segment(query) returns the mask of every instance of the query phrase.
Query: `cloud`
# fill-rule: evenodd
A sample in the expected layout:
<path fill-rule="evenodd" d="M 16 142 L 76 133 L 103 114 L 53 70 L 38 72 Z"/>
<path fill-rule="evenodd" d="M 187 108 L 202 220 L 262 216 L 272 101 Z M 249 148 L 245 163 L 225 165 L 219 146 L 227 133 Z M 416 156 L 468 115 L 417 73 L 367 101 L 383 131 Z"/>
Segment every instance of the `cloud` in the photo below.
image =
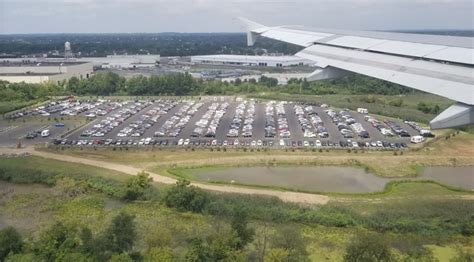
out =
<path fill-rule="evenodd" d="M 0 33 L 97 32 L 151 32 L 174 31 L 199 32 L 222 31 L 241 31 L 241 28 L 234 18 L 238 16 L 244 16 L 269 25 L 295 24 L 316 27 L 359 29 L 419 29 L 454 28 L 465 29 L 473 27 L 473 4 L 471 0 L 0 0 Z"/>

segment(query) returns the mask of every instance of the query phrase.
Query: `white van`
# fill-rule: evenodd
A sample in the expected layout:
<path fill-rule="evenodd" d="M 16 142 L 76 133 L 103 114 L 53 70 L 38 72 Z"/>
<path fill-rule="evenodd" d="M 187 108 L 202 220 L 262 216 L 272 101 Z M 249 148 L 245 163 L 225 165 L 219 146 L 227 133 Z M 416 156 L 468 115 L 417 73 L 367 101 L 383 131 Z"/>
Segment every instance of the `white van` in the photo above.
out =
<path fill-rule="evenodd" d="M 422 136 L 415 136 L 411 137 L 411 143 L 413 143 L 417 144 L 422 142 L 426 139 Z"/>
<path fill-rule="evenodd" d="M 48 137 L 50 135 L 50 131 L 46 129 L 47 130 L 44 130 L 41 132 L 41 136 L 44 137 Z"/>

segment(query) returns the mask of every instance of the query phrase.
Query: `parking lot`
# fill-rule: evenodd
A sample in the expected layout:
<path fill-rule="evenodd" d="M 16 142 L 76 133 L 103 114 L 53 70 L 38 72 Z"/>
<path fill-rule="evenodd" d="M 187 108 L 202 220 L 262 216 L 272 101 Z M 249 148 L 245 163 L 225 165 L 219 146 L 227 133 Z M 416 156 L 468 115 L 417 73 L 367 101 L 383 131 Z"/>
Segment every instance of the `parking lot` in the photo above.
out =
<path fill-rule="evenodd" d="M 112 102 L 108 101 L 88 102 L 85 110 L 77 113 L 93 120 L 64 137 L 51 135 L 52 143 L 57 145 L 102 146 L 216 147 L 264 147 L 287 148 L 322 148 L 326 147 L 377 148 L 399 149 L 407 147 L 410 143 L 410 137 L 427 131 L 412 122 L 405 123 L 391 119 L 364 114 L 346 109 L 336 109 L 326 105 L 318 105 L 279 101 L 260 101 L 236 99 L 213 99 L 197 100 L 167 100 L 163 99 L 144 101 L 132 101 Z M 83 108 L 83 104 L 77 104 L 76 107 Z"/>

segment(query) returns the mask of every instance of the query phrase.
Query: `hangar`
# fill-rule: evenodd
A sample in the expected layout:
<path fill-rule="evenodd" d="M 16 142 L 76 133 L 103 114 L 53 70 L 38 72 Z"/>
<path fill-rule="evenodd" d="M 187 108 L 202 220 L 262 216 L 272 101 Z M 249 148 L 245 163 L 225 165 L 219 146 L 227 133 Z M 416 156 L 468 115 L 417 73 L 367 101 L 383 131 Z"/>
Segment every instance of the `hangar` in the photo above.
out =
<path fill-rule="evenodd" d="M 243 66 L 255 66 L 276 67 L 280 67 L 301 66 L 310 65 L 313 63 L 309 60 L 305 59 L 294 56 L 259 56 L 237 55 L 205 55 L 201 56 L 191 56 L 191 63 L 202 64 L 224 65 Z"/>

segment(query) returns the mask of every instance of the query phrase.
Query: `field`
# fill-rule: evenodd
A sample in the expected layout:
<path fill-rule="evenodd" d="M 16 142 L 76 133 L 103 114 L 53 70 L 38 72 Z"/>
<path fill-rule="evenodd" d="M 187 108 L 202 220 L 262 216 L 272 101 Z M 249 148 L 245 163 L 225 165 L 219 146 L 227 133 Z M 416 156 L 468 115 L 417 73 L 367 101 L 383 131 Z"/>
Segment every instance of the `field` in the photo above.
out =
<path fill-rule="evenodd" d="M 394 217 L 403 217 L 406 223 L 418 223 L 421 229 L 409 234 L 390 229 L 386 236 L 391 240 L 393 252 L 401 254 L 397 243 L 408 237 L 417 243 L 427 246 L 441 261 L 452 258 L 460 247 L 467 250 L 472 247 L 473 239 L 450 231 L 446 228 L 436 234 L 434 229 L 441 226 L 434 217 L 457 221 L 464 218 L 473 207 L 472 194 L 454 191 L 432 183 L 398 183 L 390 186 L 383 195 L 335 195 L 325 209 L 315 207 L 299 211 L 298 207 L 274 201 L 268 203 L 262 199 L 237 196 L 235 200 L 246 203 L 252 210 L 265 210 L 276 207 L 282 212 L 316 212 L 322 216 L 329 216 L 324 220 L 316 220 L 312 222 L 276 220 L 269 222 L 258 214 L 252 215 L 250 226 L 256 230 L 255 240 L 245 250 L 249 252 L 259 251 L 258 243 L 262 238 L 271 236 L 283 226 L 289 226 L 302 232 L 309 257 L 311 261 L 341 261 L 345 247 L 355 235 L 373 230 L 360 219 L 372 219 L 382 212 Z M 87 225 L 96 235 L 119 211 L 125 211 L 134 215 L 138 226 L 138 242 L 134 248 L 138 251 L 146 250 L 153 239 L 158 239 L 162 245 L 170 248 L 177 254 L 187 247 L 187 239 L 207 237 L 224 232 L 228 226 L 228 219 L 224 216 L 177 211 L 162 204 L 158 197 L 147 201 L 124 201 L 115 197 L 94 190 L 76 197 L 64 197 L 63 188 L 57 185 L 17 184 L 1 182 L 0 187 L 2 197 L 0 204 L 0 227 L 11 225 L 19 229 L 22 234 L 35 236 L 58 221 L 68 224 Z M 108 180 L 110 185 L 117 185 L 126 178 L 123 174 L 93 167 L 33 157 L 0 159 L 0 169 L 9 169 L 24 170 L 32 166 L 44 173 L 57 173 L 67 177 L 80 178 L 88 175 Z M 337 214 L 358 221 L 341 226 L 330 225 Z M 160 197 L 170 186 L 156 185 Z M 225 199 L 230 198 L 220 194 L 215 196 Z M 430 233 L 422 233 L 425 226 Z"/>

